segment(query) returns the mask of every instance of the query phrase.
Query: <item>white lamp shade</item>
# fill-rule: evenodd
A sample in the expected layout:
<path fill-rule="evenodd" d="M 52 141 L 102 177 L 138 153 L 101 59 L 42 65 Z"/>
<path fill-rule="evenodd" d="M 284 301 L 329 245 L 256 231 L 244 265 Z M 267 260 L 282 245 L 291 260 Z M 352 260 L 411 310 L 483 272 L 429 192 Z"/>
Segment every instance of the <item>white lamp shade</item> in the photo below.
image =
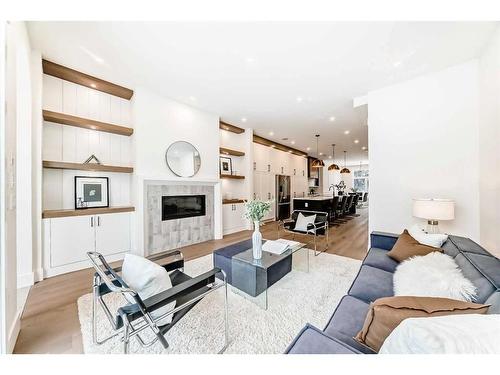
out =
<path fill-rule="evenodd" d="M 413 199 L 413 216 L 429 220 L 454 220 L 454 201 L 447 199 Z"/>

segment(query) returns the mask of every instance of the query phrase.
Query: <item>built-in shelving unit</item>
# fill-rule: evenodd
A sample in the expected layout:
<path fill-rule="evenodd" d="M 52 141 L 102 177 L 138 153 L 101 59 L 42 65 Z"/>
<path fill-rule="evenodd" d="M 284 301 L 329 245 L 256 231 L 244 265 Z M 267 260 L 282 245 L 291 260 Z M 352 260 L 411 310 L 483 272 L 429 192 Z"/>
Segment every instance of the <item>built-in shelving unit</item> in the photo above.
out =
<path fill-rule="evenodd" d="M 245 154 L 244 152 L 230 149 L 228 148 L 220 147 L 220 154 L 230 155 L 235 156 L 244 156 Z"/>
<path fill-rule="evenodd" d="M 98 164 L 94 163 L 72 163 L 68 162 L 48 161 L 43 161 L 43 168 L 60 169 L 78 170 L 93 171 L 111 172 L 122 173 L 133 173 L 133 168 L 131 167 L 114 166 Z"/>
<path fill-rule="evenodd" d="M 48 61 L 43 60 L 43 94 L 42 165 L 43 169 L 42 200 L 42 212 L 43 276 L 49 277 L 89 267 L 86 252 L 99 251 L 110 261 L 122 260 L 124 255 L 132 250 L 133 215 L 135 210 L 131 190 L 133 167 L 132 137 L 133 133 L 130 98 L 134 95 L 132 90 Z M 108 178 L 107 193 L 109 207 L 75 209 L 75 176 L 88 175 Z M 96 162 L 81 163 L 85 160 Z"/>
<path fill-rule="evenodd" d="M 64 217 L 83 216 L 104 214 L 117 213 L 127 212 L 131 212 L 135 211 L 135 207 L 131 206 L 127 206 L 125 207 L 117 207 L 97 208 L 75 209 L 48 210 L 42 211 L 42 218 L 59 218 Z"/>
<path fill-rule="evenodd" d="M 245 179 L 245 176 L 239 175 L 222 175 L 221 173 L 220 178 L 225 179 Z"/>
<path fill-rule="evenodd" d="M 43 110 L 43 117 L 45 121 L 71 126 L 89 129 L 98 131 L 111 133 L 126 136 L 131 136 L 133 133 L 133 129 L 128 127 L 121 126 L 75 116 L 51 111 Z"/>
<path fill-rule="evenodd" d="M 226 205 L 227 204 L 232 204 L 243 203 L 246 201 L 242 199 L 223 199 L 222 204 Z"/>

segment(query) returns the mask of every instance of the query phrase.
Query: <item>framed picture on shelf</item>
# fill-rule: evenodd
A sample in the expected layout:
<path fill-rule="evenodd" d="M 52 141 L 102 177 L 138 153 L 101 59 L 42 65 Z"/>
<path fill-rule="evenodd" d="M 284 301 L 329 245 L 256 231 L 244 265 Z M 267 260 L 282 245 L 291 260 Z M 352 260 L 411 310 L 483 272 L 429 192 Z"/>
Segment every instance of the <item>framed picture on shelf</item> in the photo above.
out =
<path fill-rule="evenodd" d="M 220 174 L 223 175 L 232 175 L 233 172 L 232 167 L 232 159 L 228 157 L 225 157 L 221 156 L 220 159 Z"/>
<path fill-rule="evenodd" d="M 109 207 L 109 177 L 75 176 L 75 209 L 98 208 Z"/>

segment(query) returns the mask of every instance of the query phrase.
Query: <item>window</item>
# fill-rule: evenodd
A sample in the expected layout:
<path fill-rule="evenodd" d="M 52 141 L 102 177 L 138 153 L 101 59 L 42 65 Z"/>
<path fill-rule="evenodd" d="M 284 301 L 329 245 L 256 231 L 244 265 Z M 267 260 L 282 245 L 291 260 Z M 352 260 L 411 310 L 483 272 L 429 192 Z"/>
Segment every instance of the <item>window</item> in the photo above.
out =
<path fill-rule="evenodd" d="M 369 186 L 369 170 L 356 170 L 358 171 L 354 171 L 353 180 L 353 187 L 356 191 L 361 192 L 368 192 Z"/>

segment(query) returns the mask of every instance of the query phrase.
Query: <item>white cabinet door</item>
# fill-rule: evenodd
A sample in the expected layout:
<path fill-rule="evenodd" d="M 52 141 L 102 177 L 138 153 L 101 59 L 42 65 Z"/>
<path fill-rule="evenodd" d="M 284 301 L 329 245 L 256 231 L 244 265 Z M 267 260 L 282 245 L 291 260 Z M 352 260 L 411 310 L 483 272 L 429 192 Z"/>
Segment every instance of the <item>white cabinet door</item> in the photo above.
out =
<path fill-rule="evenodd" d="M 224 235 L 247 229 L 246 228 L 247 221 L 243 218 L 244 208 L 244 203 L 239 203 L 237 204 L 229 204 L 223 205 L 223 233 Z"/>
<path fill-rule="evenodd" d="M 267 172 L 270 168 L 270 158 L 271 160 L 270 152 L 272 151 L 269 147 L 259 144 L 255 143 L 253 144 L 254 150 L 254 170 L 263 172 Z"/>
<path fill-rule="evenodd" d="M 267 193 L 268 200 L 272 200 L 271 205 L 271 210 L 268 214 L 264 219 L 265 220 L 274 220 L 275 216 L 276 207 L 275 196 L 275 180 L 276 178 L 274 174 L 269 173 L 264 177 L 265 183 L 265 188 Z"/>
<path fill-rule="evenodd" d="M 117 213 L 115 214 L 110 214 L 96 215 L 95 220 L 96 235 L 95 246 L 96 250 L 104 255 L 109 255 L 131 251 L 131 239 L 130 235 L 131 227 L 130 225 L 131 213 Z"/>
<path fill-rule="evenodd" d="M 223 207 L 223 234 L 227 234 L 232 228 L 233 224 L 234 226 L 233 213 L 234 205 L 232 204 L 224 204 Z"/>
<path fill-rule="evenodd" d="M 80 216 L 76 217 L 52 218 L 50 224 L 50 267 L 56 267 L 66 265 L 87 260 L 87 252 L 95 250 L 95 225 L 94 216 Z"/>

